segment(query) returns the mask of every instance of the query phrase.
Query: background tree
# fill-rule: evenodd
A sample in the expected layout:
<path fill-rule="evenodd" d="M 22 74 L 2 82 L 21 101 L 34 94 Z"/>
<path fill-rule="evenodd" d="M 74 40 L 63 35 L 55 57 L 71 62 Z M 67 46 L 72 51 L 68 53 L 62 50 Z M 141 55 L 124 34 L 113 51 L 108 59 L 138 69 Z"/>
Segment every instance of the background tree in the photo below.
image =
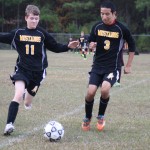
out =
<path fill-rule="evenodd" d="M 40 23 L 44 25 L 43 26 L 45 25 L 45 29 L 49 31 L 50 32 L 61 32 L 59 20 L 58 15 L 52 10 L 51 9 L 49 5 L 46 5 L 42 7 L 41 10 L 41 16 L 40 14 L 41 22 L 43 23 Z"/>
<path fill-rule="evenodd" d="M 26 5 L 31 4 L 36 4 L 41 10 L 41 19 L 40 24 L 50 32 L 69 32 L 80 33 L 81 29 L 85 31 L 85 33 L 89 33 L 93 24 L 100 20 L 100 12 L 99 10 L 100 2 L 104 1 L 102 0 L 48 0 L 0 0 L 0 13 L 1 11 L 0 19 L 0 32 L 6 32 L 17 27 L 24 26 L 26 25 L 24 18 L 24 13 Z M 133 34 L 137 34 L 144 33 L 148 34 L 150 30 L 150 1 L 148 0 L 112 0 L 117 6 L 118 18 L 123 23 L 130 28 Z"/>
<path fill-rule="evenodd" d="M 146 33 L 150 33 L 150 1 L 148 0 L 141 0 L 143 1 L 139 0 L 136 0 L 135 2 L 137 10 L 143 14 L 142 16 L 142 20 L 141 21 L 143 22 L 145 30 L 146 30 Z"/>
<path fill-rule="evenodd" d="M 86 33 L 88 30 L 88 23 L 92 21 L 95 18 L 93 13 L 89 10 L 92 10 L 94 7 L 95 6 L 93 1 L 73 1 L 68 3 L 63 4 L 63 8 L 66 9 L 68 9 L 69 13 L 69 17 L 70 21 L 69 25 L 67 27 L 69 30 L 69 27 L 73 27 L 74 25 L 75 31 L 79 32 L 83 27 Z"/>

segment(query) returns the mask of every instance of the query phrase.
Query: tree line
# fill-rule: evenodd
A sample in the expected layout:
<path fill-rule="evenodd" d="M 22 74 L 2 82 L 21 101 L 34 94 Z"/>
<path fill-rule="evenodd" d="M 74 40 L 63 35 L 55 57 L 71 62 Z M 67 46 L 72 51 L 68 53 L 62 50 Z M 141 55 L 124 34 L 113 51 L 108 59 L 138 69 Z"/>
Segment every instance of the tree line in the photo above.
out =
<path fill-rule="evenodd" d="M 15 28 L 21 27 L 26 25 L 26 22 L 24 21 L 25 9 L 28 4 L 35 4 L 40 8 L 41 12 L 41 17 L 40 25 L 44 27 L 47 31 L 56 33 L 79 33 L 82 29 L 85 33 L 89 33 L 93 24 L 100 20 L 100 15 L 99 8 L 101 0 L 43 0 L 0 0 L 0 32 L 7 32 Z M 150 0 L 111 0 L 116 4 L 117 8 L 117 18 L 123 23 L 128 26 L 133 34 L 150 34 Z"/>

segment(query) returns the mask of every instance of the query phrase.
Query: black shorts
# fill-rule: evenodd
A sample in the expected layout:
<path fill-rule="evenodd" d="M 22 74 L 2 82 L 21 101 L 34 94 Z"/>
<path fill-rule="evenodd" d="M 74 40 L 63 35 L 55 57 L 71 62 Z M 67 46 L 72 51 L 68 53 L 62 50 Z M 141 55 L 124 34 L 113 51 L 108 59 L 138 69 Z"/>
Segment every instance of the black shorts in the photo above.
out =
<path fill-rule="evenodd" d="M 120 71 L 116 70 L 115 71 L 108 73 L 99 74 L 95 72 L 91 72 L 89 73 L 90 75 L 89 80 L 89 84 L 96 85 L 97 87 L 101 86 L 102 82 L 104 81 L 108 81 L 111 85 L 112 87 L 113 85 L 119 78 L 119 72 Z"/>
<path fill-rule="evenodd" d="M 31 71 L 17 66 L 16 65 L 14 74 L 10 76 L 10 77 L 14 85 L 15 83 L 15 81 L 19 81 L 20 80 L 25 82 L 25 87 L 30 95 L 35 96 L 41 83 L 45 77 L 46 75 L 46 69 L 45 69 L 42 71 Z"/>

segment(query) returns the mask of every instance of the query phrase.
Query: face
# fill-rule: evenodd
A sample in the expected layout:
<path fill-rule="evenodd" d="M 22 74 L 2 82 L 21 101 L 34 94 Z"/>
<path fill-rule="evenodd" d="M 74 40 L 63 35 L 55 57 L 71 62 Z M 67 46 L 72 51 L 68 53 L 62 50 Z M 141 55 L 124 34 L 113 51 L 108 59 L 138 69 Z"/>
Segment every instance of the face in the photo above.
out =
<path fill-rule="evenodd" d="M 107 25 L 111 25 L 114 21 L 116 18 L 116 12 L 114 12 L 112 13 L 110 8 L 101 8 L 100 11 L 101 18 L 103 22 Z"/>
<path fill-rule="evenodd" d="M 25 15 L 25 19 L 27 23 L 27 27 L 30 29 L 35 29 L 37 26 L 39 22 L 39 17 L 40 19 L 39 15 L 28 14 L 30 15 L 26 16 Z"/>
<path fill-rule="evenodd" d="M 84 36 L 84 32 L 81 32 L 81 36 Z"/>

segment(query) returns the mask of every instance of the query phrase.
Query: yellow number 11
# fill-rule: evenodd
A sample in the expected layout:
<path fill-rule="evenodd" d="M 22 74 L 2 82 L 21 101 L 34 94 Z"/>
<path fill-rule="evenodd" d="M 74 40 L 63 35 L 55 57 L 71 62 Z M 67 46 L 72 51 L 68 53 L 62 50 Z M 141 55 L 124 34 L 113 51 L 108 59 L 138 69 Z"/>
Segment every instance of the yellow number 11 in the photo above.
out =
<path fill-rule="evenodd" d="M 31 48 L 31 55 L 34 55 L 34 45 L 25 44 L 27 45 L 25 45 L 26 49 L 26 54 L 28 55 Z"/>

